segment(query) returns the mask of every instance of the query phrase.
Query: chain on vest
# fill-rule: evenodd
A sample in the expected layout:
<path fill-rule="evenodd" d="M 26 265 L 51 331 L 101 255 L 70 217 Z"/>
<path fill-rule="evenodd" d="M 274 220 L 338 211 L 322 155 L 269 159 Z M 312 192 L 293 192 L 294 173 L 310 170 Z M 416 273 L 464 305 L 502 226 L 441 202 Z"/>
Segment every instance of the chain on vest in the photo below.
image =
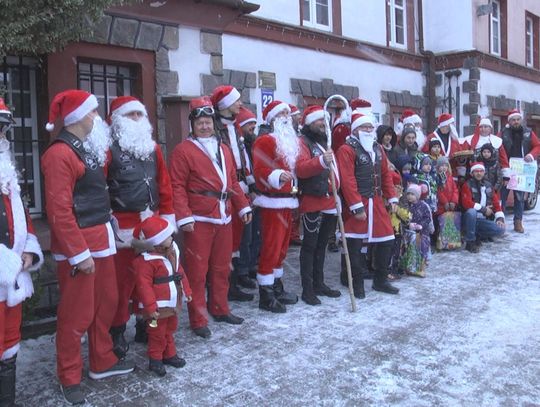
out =
<path fill-rule="evenodd" d="M 103 169 L 98 163 L 97 158 L 92 154 L 84 150 L 82 142 L 75 136 L 64 129 L 52 143 L 62 142 L 68 145 L 77 155 L 81 160 L 85 166 L 85 172 L 83 176 L 76 181 L 73 193 L 73 211 L 79 227 L 84 228 L 106 223 L 110 220 L 111 213 L 110 200 L 106 180 Z"/>
<path fill-rule="evenodd" d="M 381 171 L 382 153 L 380 145 L 375 142 L 373 148 L 375 155 L 375 162 L 374 164 L 369 153 L 365 151 L 361 144 L 356 138 L 351 136 L 347 139 L 346 144 L 354 148 L 356 153 L 355 168 L 355 176 L 357 184 L 357 190 L 363 197 L 372 198 L 376 195 L 382 196 L 381 181 Z"/>
<path fill-rule="evenodd" d="M 7 247 L 11 249 L 12 247 L 9 228 L 7 213 L 7 209 L 4 200 L 4 195 L 0 192 L 0 244 L 4 244 Z"/>
<path fill-rule="evenodd" d="M 155 149 L 146 160 L 138 159 L 128 152 L 122 151 L 116 140 L 110 148 L 112 158 L 109 167 L 107 180 L 111 202 L 112 211 L 125 212 L 141 212 L 148 208 L 155 212 L 159 205 L 159 187 L 157 181 L 157 166 Z"/>
<path fill-rule="evenodd" d="M 510 127 L 505 127 L 502 133 L 502 137 L 504 149 L 508 156 L 508 158 L 511 158 L 511 153 L 513 145 L 512 131 Z M 530 129 L 524 128 L 523 127 L 522 149 L 522 153 L 523 153 L 522 157 L 524 157 L 530 152 L 531 148 L 531 133 Z"/>
<path fill-rule="evenodd" d="M 299 178 L 299 192 L 304 195 L 323 196 L 329 196 L 330 193 L 329 188 L 329 176 L 330 174 L 329 169 L 325 169 L 318 175 L 308 178 Z M 305 142 L 310 150 L 311 158 L 322 156 L 322 150 L 310 139 L 304 135 L 302 138 Z"/>
<path fill-rule="evenodd" d="M 493 205 L 493 189 L 491 183 L 488 181 L 484 180 L 481 182 L 479 182 L 474 179 L 469 179 L 467 182 L 470 189 L 472 193 L 473 201 L 476 203 L 480 203 L 481 199 L 481 187 L 484 186 L 485 188 L 486 201 L 485 206 Z"/>

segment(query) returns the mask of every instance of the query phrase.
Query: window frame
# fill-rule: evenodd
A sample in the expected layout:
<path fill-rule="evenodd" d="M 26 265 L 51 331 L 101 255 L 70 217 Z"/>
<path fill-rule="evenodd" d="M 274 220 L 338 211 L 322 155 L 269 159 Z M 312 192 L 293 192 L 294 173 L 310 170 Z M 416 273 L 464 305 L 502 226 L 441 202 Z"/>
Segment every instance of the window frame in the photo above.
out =
<path fill-rule="evenodd" d="M 525 60 L 526 66 L 530 67 L 534 67 L 534 45 L 535 29 L 534 31 L 535 26 L 533 18 L 527 15 L 525 19 L 525 54 L 526 52 Z"/>
<path fill-rule="evenodd" d="M 389 20 L 389 45 L 396 48 L 407 49 L 409 37 L 408 39 L 407 14 L 407 0 L 402 0 L 402 6 L 397 6 L 395 2 L 397 0 L 388 0 Z M 403 44 L 396 42 L 396 9 L 400 8 L 403 12 Z"/>
<path fill-rule="evenodd" d="M 317 23 L 317 0 L 300 0 L 301 18 L 301 24 L 302 26 L 328 32 L 333 32 L 333 6 L 332 2 L 336 0 L 327 0 L 328 25 L 321 24 Z M 309 2 L 310 15 L 310 19 L 306 21 L 303 11 L 303 6 L 305 1 Z"/>
<path fill-rule="evenodd" d="M 501 4 L 499 0 L 492 0 L 492 6 L 494 11 L 497 8 L 497 15 L 496 19 L 493 15 L 493 11 L 490 14 L 490 53 L 497 56 L 502 56 L 502 39 L 501 37 L 502 33 L 501 24 L 502 26 L 501 9 Z M 494 51 L 495 40 L 494 42 L 494 37 L 495 31 L 497 34 L 497 39 L 498 51 Z M 495 21 L 497 24 L 497 30 L 494 30 L 494 25 Z"/>

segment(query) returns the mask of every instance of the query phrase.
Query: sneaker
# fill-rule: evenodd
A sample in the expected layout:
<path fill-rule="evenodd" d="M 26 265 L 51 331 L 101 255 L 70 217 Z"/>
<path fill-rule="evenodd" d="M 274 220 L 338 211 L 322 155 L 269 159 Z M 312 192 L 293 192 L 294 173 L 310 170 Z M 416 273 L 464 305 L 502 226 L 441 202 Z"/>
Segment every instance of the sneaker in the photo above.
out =
<path fill-rule="evenodd" d="M 169 365 L 176 368 L 180 368 L 185 367 L 186 363 L 185 359 L 177 356 L 179 355 L 174 355 L 173 357 L 169 358 L 164 358 L 163 360 L 163 364 L 165 365 Z"/>
<path fill-rule="evenodd" d="M 76 385 L 66 386 L 60 385 L 61 391 L 66 401 L 72 405 L 78 405 L 86 403 L 86 400 L 81 388 L 80 384 L 74 384 Z"/>
<path fill-rule="evenodd" d="M 134 370 L 135 366 L 133 362 L 120 359 L 117 363 L 110 368 L 104 371 L 100 372 L 95 372 L 89 371 L 89 377 L 94 380 L 97 380 L 112 376 L 126 374 L 130 373 Z"/>

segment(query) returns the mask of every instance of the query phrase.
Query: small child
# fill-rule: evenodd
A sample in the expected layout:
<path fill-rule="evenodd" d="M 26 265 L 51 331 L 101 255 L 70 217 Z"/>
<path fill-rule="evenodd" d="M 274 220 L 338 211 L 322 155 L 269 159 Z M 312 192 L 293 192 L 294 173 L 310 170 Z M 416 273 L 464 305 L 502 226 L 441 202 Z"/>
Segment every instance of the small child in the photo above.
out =
<path fill-rule="evenodd" d="M 437 179 L 438 188 L 437 197 L 438 202 L 437 209 L 434 215 L 435 231 L 434 237 L 436 242 L 436 246 L 438 250 L 449 250 L 461 247 L 461 238 L 460 229 L 461 221 L 460 212 L 456 211 L 459 201 L 459 190 L 453 178 L 448 158 L 444 156 L 440 156 L 436 163 Z"/>
<path fill-rule="evenodd" d="M 427 155 L 422 156 L 418 157 L 417 166 L 417 173 L 416 177 L 420 185 L 425 185 L 427 189 L 426 196 L 424 200 L 429 206 L 432 212 L 435 212 L 437 209 L 437 181 L 435 176 L 434 176 L 431 157 Z"/>
<path fill-rule="evenodd" d="M 480 152 L 480 156 L 478 161 L 483 163 L 485 167 L 485 177 L 491 184 L 496 191 L 499 191 L 502 185 L 503 180 L 502 171 L 501 167 L 497 159 L 493 145 L 488 142 L 481 147 Z"/>
<path fill-rule="evenodd" d="M 442 155 L 442 151 L 441 142 L 437 139 L 431 139 L 429 143 L 429 154 L 431 159 L 435 162 Z"/>
<path fill-rule="evenodd" d="M 425 269 L 431 256 L 430 234 L 433 233 L 433 222 L 430 209 L 426 202 L 420 200 L 422 189 L 420 185 L 412 184 L 407 188 L 406 197 L 408 202 L 411 219 L 407 230 L 405 230 L 404 239 L 404 254 L 401 260 L 402 267 L 408 275 L 425 277 Z"/>
<path fill-rule="evenodd" d="M 135 239 L 142 240 L 149 249 L 135 258 L 133 262 L 133 268 L 136 274 L 136 289 L 143 315 L 147 323 L 149 369 L 161 377 L 166 374 L 165 365 L 181 368 L 186 364 L 185 360 L 177 355 L 173 334 L 177 330 L 179 313 L 183 291 L 189 303 L 192 298 L 188 280 L 180 263 L 179 250 L 173 239 L 174 228 L 166 221 L 156 215 L 146 219 L 136 227 L 133 233 Z"/>
<path fill-rule="evenodd" d="M 396 211 L 390 213 L 392 228 L 393 226 L 395 239 L 393 250 L 389 268 L 390 272 L 388 276 L 388 280 L 397 280 L 401 278 L 400 276 L 403 272 L 399 266 L 400 259 L 402 251 L 402 238 L 404 229 L 408 226 L 410 219 L 410 213 L 406 205 L 404 205 L 402 201 L 403 189 L 401 182 L 401 178 L 392 174 L 393 181 L 396 195 L 399 199 L 398 207 Z"/>

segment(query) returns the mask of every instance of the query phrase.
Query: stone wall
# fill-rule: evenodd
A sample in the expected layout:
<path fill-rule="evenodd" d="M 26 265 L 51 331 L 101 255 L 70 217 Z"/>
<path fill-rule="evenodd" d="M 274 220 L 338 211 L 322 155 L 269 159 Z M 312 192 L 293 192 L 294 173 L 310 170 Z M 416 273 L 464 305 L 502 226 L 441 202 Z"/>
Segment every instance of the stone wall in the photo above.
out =
<path fill-rule="evenodd" d="M 422 118 L 423 116 L 423 110 L 427 102 L 425 97 L 421 95 L 414 95 L 405 90 L 400 92 L 389 91 L 381 90 L 381 102 L 386 104 L 386 114 L 382 114 L 380 120 L 382 124 L 389 125 L 393 125 L 392 118 L 389 113 L 392 111 L 391 107 L 413 108 Z M 425 118 L 423 120 L 426 124 Z"/>
<path fill-rule="evenodd" d="M 359 87 L 335 84 L 332 79 L 323 79 L 320 81 L 316 81 L 304 79 L 290 78 L 291 93 L 292 93 L 302 97 L 310 97 L 314 98 L 325 99 L 335 94 L 343 95 L 348 100 L 359 97 Z M 299 98 L 299 102 L 302 102 L 301 98 Z"/>

